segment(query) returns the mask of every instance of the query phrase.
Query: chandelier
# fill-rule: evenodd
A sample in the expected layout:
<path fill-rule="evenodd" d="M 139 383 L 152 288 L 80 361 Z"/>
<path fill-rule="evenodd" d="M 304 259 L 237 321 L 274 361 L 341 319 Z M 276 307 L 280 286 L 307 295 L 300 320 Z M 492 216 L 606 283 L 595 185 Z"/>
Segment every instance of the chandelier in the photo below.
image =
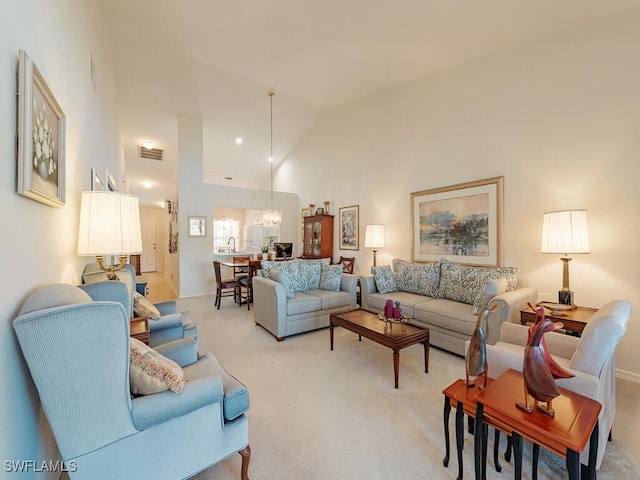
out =
<path fill-rule="evenodd" d="M 270 180 L 271 192 L 270 209 L 264 211 L 262 217 L 263 223 L 270 224 L 279 224 L 282 220 L 282 216 L 281 212 L 273 207 L 273 100 L 274 92 L 270 91 L 268 94 L 270 98 L 270 154 L 269 158 L 270 168 Z"/>

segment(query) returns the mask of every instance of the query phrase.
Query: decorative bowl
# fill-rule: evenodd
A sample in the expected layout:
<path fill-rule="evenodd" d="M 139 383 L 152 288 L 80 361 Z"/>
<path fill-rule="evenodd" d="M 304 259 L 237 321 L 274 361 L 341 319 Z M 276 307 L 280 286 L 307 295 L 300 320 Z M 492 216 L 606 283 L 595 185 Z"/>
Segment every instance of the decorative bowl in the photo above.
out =
<path fill-rule="evenodd" d="M 405 314 L 401 314 L 400 318 L 389 318 L 385 317 L 384 313 L 382 312 L 378 314 L 378 319 L 384 322 L 395 323 L 407 323 L 411 318 Z"/>
<path fill-rule="evenodd" d="M 571 305 L 559 304 L 555 303 L 549 304 L 546 303 L 542 305 L 550 311 L 555 315 L 563 315 L 565 311 L 571 309 Z"/>

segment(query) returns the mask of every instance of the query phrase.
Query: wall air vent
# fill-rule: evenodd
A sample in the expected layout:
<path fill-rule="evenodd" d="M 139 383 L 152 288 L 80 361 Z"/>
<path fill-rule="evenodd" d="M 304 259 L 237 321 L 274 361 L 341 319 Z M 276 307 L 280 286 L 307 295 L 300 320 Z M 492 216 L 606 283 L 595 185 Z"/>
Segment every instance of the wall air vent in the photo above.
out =
<path fill-rule="evenodd" d="M 143 146 L 139 146 L 139 154 L 140 158 L 150 159 L 155 160 L 162 161 L 163 153 L 163 149 L 151 148 L 146 148 Z"/>

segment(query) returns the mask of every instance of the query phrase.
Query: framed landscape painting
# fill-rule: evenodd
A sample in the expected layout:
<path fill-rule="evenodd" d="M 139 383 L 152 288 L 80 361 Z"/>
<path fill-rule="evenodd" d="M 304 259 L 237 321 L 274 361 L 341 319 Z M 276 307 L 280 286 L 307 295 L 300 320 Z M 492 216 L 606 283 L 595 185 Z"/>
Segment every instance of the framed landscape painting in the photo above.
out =
<path fill-rule="evenodd" d="M 65 115 L 43 78 L 37 67 L 24 51 L 20 49 L 18 64 L 18 97 L 17 188 L 19 194 L 54 207 L 62 207 L 65 202 Z"/>
<path fill-rule="evenodd" d="M 346 250 L 359 250 L 359 205 L 340 208 L 339 211 L 339 249 Z"/>
<path fill-rule="evenodd" d="M 486 179 L 411 193 L 411 243 L 412 261 L 436 261 L 442 258 L 452 261 L 473 265 L 498 266 L 502 265 L 503 209 L 503 176 Z"/>

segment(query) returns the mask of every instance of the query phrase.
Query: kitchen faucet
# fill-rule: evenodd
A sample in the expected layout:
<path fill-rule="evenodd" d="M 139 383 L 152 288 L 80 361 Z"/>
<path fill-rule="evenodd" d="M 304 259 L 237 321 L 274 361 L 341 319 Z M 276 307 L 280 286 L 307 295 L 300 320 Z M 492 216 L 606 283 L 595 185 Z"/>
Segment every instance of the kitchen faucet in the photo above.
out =
<path fill-rule="evenodd" d="M 235 253 L 236 251 L 236 247 L 235 238 L 232 236 L 228 239 L 227 245 L 229 245 L 233 239 L 233 246 L 231 250 L 232 253 Z"/>

